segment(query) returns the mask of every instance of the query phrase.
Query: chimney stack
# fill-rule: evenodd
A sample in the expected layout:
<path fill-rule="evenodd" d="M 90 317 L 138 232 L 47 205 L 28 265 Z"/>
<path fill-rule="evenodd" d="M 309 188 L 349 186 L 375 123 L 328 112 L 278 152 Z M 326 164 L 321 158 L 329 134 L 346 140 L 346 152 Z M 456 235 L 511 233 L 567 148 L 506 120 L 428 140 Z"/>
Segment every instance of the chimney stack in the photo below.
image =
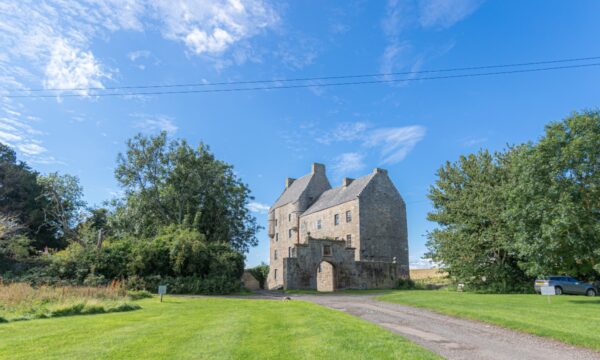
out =
<path fill-rule="evenodd" d="M 342 186 L 345 187 L 349 186 L 354 180 L 355 179 L 344 177 L 342 181 Z"/>
<path fill-rule="evenodd" d="M 285 181 L 286 188 L 287 188 L 292 185 L 292 183 L 297 179 L 292 178 L 288 178 L 290 177 L 286 178 L 286 183 Z"/>
<path fill-rule="evenodd" d="M 325 172 L 325 165 L 318 163 L 313 163 L 312 166 L 312 173 L 314 174 L 319 173 L 324 174 Z"/>
<path fill-rule="evenodd" d="M 374 168 L 373 173 L 378 174 L 387 174 L 387 170 L 385 169 L 378 168 Z"/>

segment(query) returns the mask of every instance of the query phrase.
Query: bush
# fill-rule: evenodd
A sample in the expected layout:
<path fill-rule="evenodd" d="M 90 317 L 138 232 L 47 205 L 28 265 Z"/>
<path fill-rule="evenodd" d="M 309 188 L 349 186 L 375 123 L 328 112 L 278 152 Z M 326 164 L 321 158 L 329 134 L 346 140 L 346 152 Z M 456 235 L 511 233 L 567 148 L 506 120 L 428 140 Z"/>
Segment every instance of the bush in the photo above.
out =
<path fill-rule="evenodd" d="M 6 318 L 0 317 L 0 323 L 6 323 L 9 321 L 5 319 Z"/>
<path fill-rule="evenodd" d="M 269 270 L 269 266 L 263 263 L 262 264 L 248 270 L 256 279 L 259 283 L 261 289 L 264 289 L 264 286 L 268 276 Z"/>
<path fill-rule="evenodd" d="M 403 290 L 407 290 L 414 289 L 415 287 L 415 282 L 409 278 L 401 278 L 397 280 L 396 285 L 396 289 Z"/>
<path fill-rule="evenodd" d="M 154 295 L 148 291 L 144 290 L 130 290 L 132 291 L 128 291 L 127 296 L 132 300 L 138 300 L 146 298 L 150 298 Z"/>

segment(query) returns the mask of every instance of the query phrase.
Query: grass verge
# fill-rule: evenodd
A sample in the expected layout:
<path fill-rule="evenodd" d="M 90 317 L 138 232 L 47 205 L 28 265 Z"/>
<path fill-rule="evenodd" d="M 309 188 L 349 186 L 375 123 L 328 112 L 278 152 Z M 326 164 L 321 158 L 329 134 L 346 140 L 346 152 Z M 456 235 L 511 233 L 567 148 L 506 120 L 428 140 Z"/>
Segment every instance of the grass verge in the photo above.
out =
<path fill-rule="evenodd" d="M 449 315 L 482 321 L 525 332 L 540 336 L 552 338 L 570 344 L 600 350 L 600 297 L 566 296 L 553 296 L 550 303 L 545 296 L 531 294 L 486 294 L 464 293 L 444 290 L 434 291 L 415 291 L 398 291 L 378 297 L 378 300 L 425 308 Z"/>
<path fill-rule="evenodd" d="M 178 298 L 166 296 L 162 304 L 155 298 L 138 301 L 144 309 L 134 312 L 93 316 L 48 319 L 42 321 L 9 323 L 0 325 L 0 358 L 23 359 L 245 359 L 316 359 L 320 358 L 339 359 L 439 359 L 436 355 L 401 337 L 377 326 L 344 313 L 301 301 L 288 301 L 210 298 Z"/>

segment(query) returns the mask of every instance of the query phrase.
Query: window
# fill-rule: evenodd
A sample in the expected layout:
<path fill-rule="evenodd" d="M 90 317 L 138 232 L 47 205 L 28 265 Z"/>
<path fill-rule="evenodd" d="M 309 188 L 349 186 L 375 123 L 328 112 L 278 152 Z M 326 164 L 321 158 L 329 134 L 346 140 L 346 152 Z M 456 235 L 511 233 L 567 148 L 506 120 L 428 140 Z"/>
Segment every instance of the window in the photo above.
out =
<path fill-rule="evenodd" d="M 278 233 L 276 233 L 275 236 L 275 240 L 277 243 L 278 239 Z"/>
<path fill-rule="evenodd" d="M 275 224 L 276 227 L 278 223 L 278 221 L 276 218 L 274 222 Z"/>
<path fill-rule="evenodd" d="M 349 210 L 347 211 L 346 212 L 346 222 L 351 222 L 352 220 L 351 211 Z"/>
<path fill-rule="evenodd" d="M 323 256 L 331 256 L 331 246 L 329 245 L 324 245 L 323 248 Z"/>
<path fill-rule="evenodd" d="M 347 234 L 346 237 L 346 243 L 347 247 L 352 247 L 352 238 L 351 234 Z"/>
<path fill-rule="evenodd" d="M 274 278 L 276 281 L 277 277 L 277 269 L 274 269 Z"/>
<path fill-rule="evenodd" d="M 291 222 L 292 218 L 292 214 L 290 213 L 288 216 L 288 221 Z"/>
<path fill-rule="evenodd" d="M 288 232 L 288 237 L 291 238 L 292 236 L 292 229 L 289 229 Z"/>
<path fill-rule="evenodd" d="M 317 229 L 321 229 L 321 220 L 317 220 Z"/>
<path fill-rule="evenodd" d="M 292 248 L 290 247 L 288 247 L 288 257 L 290 257 L 291 259 L 292 255 Z"/>
<path fill-rule="evenodd" d="M 334 217 L 334 225 L 339 225 L 339 214 L 335 214 Z"/>
<path fill-rule="evenodd" d="M 277 250 L 274 250 L 274 260 L 277 260 Z"/>

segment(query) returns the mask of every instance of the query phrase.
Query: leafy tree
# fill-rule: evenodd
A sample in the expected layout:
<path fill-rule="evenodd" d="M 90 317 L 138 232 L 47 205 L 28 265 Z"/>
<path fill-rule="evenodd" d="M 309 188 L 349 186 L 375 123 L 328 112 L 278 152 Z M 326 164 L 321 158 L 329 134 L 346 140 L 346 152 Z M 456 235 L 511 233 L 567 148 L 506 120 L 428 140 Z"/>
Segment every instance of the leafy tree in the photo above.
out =
<path fill-rule="evenodd" d="M 438 262 L 443 263 L 451 276 L 476 288 L 495 288 L 500 291 L 512 290 L 522 284 L 525 278 L 523 273 L 517 266 L 518 256 L 512 246 L 512 238 L 502 214 L 506 211 L 506 185 L 510 176 L 506 164 L 519 153 L 516 149 L 506 154 L 490 154 L 488 150 L 462 157 L 455 163 L 448 162 L 438 171 L 436 183 L 430 188 L 429 197 L 433 203 L 434 210 L 428 214 L 428 220 L 438 222 L 439 227 L 428 234 L 429 257 Z"/>
<path fill-rule="evenodd" d="M 166 133 L 155 136 L 145 136 L 140 134 L 128 141 L 126 154 L 119 154 L 115 176 L 125 191 L 125 200 L 115 211 L 115 223 L 121 226 L 121 230 L 138 236 L 147 237 L 155 236 L 162 226 L 176 225 L 195 229 L 206 237 L 207 242 L 225 242 L 238 251 L 244 252 L 257 244 L 256 233 L 259 228 L 246 206 L 252 198 L 248 187 L 234 174 L 232 166 L 216 159 L 207 146 L 201 143 L 195 150 L 183 140 L 168 141 Z"/>
<path fill-rule="evenodd" d="M 269 270 L 269 265 L 268 265 L 263 262 L 261 264 L 253 268 L 249 269 L 249 272 L 256 278 L 259 283 L 261 289 L 264 289 L 264 286 L 268 276 Z"/>
<path fill-rule="evenodd" d="M 594 278 L 600 271 L 600 115 L 598 111 L 587 111 L 573 114 L 563 121 L 551 123 L 546 126 L 545 134 L 535 146 L 531 146 L 513 164 L 514 181 L 509 186 L 510 194 L 507 217 L 514 230 L 516 248 L 524 260 L 519 264 L 527 273 L 533 276 L 543 274 L 568 274 L 585 278 Z"/>
<path fill-rule="evenodd" d="M 37 181 L 38 174 L 32 170 L 23 162 L 17 162 L 16 153 L 9 147 L 0 143 L 0 214 L 13 218 L 21 225 L 26 236 L 33 239 L 33 244 L 37 249 L 42 249 L 46 246 L 53 247 L 60 247 L 64 244 L 54 236 L 53 230 L 46 225 L 44 218 L 43 209 L 46 205 L 45 199 L 41 198 L 42 188 Z"/>
<path fill-rule="evenodd" d="M 82 219 L 85 203 L 83 199 L 83 190 L 79 183 L 79 179 L 71 175 L 60 175 L 57 173 L 51 173 L 46 176 L 39 175 L 38 182 L 42 188 L 42 192 L 39 198 L 44 200 L 46 206 L 42 209 L 44 214 L 45 224 L 56 232 L 58 236 L 66 238 L 72 241 L 83 242 L 76 230 L 76 227 Z"/>

